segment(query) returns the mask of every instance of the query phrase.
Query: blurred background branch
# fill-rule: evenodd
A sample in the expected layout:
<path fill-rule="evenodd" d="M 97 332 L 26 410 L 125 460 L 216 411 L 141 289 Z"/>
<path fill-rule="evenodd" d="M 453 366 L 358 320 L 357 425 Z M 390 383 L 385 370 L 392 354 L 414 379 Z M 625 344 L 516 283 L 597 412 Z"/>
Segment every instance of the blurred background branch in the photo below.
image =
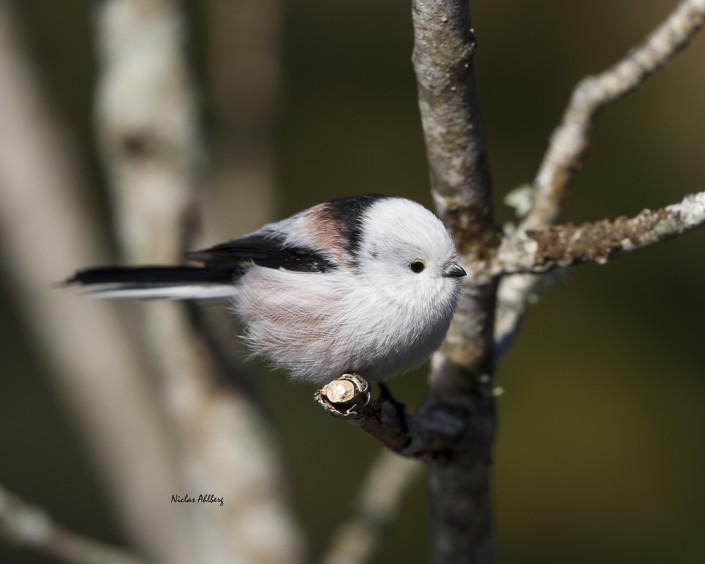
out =
<path fill-rule="evenodd" d="M 362 564 L 370 561 L 377 551 L 398 512 L 401 501 L 411 480 L 417 477 L 423 467 L 419 462 L 404 458 L 388 450 L 382 450 L 373 462 L 363 484 L 351 516 L 337 530 L 330 546 L 322 561 L 323 564 Z"/>
<path fill-rule="evenodd" d="M 194 225 L 202 152 L 195 100 L 185 56 L 185 21 L 181 3 L 174 0 L 107 0 L 97 6 L 96 29 L 100 66 L 97 100 L 97 119 L 104 161 L 110 177 L 119 232 L 127 260 L 133 263 L 168 264 L 180 262 Z M 144 308 L 143 334 L 158 373 L 161 392 L 181 456 L 179 467 L 186 492 L 214 492 L 228 502 L 216 512 L 194 508 L 191 540 L 198 548 L 200 562 L 297 562 L 300 556 L 299 540 L 290 519 L 280 484 L 279 468 L 264 420 L 240 388 L 217 384 L 216 367 L 181 303 L 152 303 Z"/>
<path fill-rule="evenodd" d="M 0 131 L 0 220 L 2 255 L 17 303 L 47 362 L 54 367 L 55 386 L 78 425 L 105 480 L 121 522 L 139 548 L 156 561 L 191 562 L 189 544 L 185 539 L 186 525 L 181 514 L 171 511 L 167 503 L 154 503 L 154 499 L 165 500 L 181 486 L 173 470 L 173 452 L 149 386 L 149 379 L 115 310 L 107 303 L 88 304 L 50 288 L 65 277 L 68 268 L 102 261 L 107 254 L 101 240 L 101 232 L 81 196 L 82 174 L 71 139 L 46 107 L 38 83 L 20 45 L 10 7 L 4 3 L 0 5 L 0 106 L 3 110 Z M 125 417 L 125 406 L 129 406 L 129 417 Z"/>
<path fill-rule="evenodd" d="M 63 561 L 78 564 L 146 564 L 143 560 L 120 549 L 108 546 L 83 537 L 58 525 L 41 509 L 27 504 L 0 486 L 0 533 L 8 542 L 22 548 L 28 547 Z"/>

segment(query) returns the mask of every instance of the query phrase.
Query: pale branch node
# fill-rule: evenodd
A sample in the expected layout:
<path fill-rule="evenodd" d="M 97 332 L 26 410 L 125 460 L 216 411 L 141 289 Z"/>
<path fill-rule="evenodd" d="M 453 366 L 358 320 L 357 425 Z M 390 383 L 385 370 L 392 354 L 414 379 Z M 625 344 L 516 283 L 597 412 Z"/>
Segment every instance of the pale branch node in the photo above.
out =
<path fill-rule="evenodd" d="M 639 45 L 631 50 L 618 62 L 600 74 L 584 78 L 574 90 L 561 122 L 552 135 L 549 146 L 534 182 L 535 192 L 532 209 L 522 225 L 523 229 L 538 229 L 545 228 L 552 224 L 558 215 L 570 180 L 589 144 L 590 130 L 597 114 L 606 106 L 634 90 L 650 76 L 662 67 L 680 50 L 685 47 L 705 22 L 705 0 L 683 0 L 663 22 Z"/>
<path fill-rule="evenodd" d="M 499 360 L 512 344 L 529 305 L 538 299 L 538 287 L 542 276 L 530 274 L 519 275 L 519 274 L 502 277 L 499 283 L 497 305 L 494 323 L 494 359 Z"/>
<path fill-rule="evenodd" d="M 499 274 L 530 273 L 542 273 L 556 267 L 563 267 L 586 263 L 604 264 L 613 258 L 633 251 L 654 245 L 705 225 L 705 192 L 700 192 L 686 197 L 679 203 L 656 210 L 644 210 L 632 218 L 620 217 L 613 220 L 603 220 L 578 226 L 560 225 L 544 230 L 517 231 L 514 235 L 506 238 L 501 247 L 496 264 Z"/>
<path fill-rule="evenodd" d="M 145 560 L 116 547 L 110 546 L 82 536 L 66 529 L 55 523 L 47 513 L 38 507 L 30 505 L 0 486 L 0 537 L 5 538 L 7 542 L 20 548 L 27 547 L 60 560 L 77 564 L 146 564 Z"/>

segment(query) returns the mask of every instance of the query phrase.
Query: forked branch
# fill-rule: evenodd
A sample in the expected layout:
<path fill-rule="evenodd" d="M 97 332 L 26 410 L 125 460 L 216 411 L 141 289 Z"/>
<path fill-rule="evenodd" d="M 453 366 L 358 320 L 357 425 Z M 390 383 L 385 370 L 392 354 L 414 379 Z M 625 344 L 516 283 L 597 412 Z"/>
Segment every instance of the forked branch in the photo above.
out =
<path fill-rule="evenodd" d="M 549 146 L 534 182 L 535 192 L 533 206 L 522 226 L 527 229 L 540 229 L 551 225 L 558 215 L 569 183 L 589 144 L 590 132 L 595 119 L 600 110 L 636 89 L 650 76 L 665 65 L 672 57 L 688 44 L 705 22 L 705 0 L 683 0 L 671 14 L 638 46 L 630 50 L 624 58 L 600 74 L 584 78 L 574 90 L 561 122 L 552 135 Z"/>
<path fill-rule="evenodd" d="M 575 226 L 571 225 L 558 225 L 545 230 L 535 230 L 521 231 L 506 239 L 501 248 L 497 262 L 498 274 L 527 273 L 542 273 L 555 267 L 563 267 L 586 263 L 604 264 L 615 257 L 654 245 L 705 225 L 705 191 L 686 197 L 679 203 L 657 210 L 644 210 L 632 218 L 623 217 Z"/>
<path fill-rule="evenodd" d="M 531 210 L 519 225 L 519 233 L 549 228 L 557 218 L 569 184 L 589 145 L 592 127 L 600 110 L 636 89 L 650 76 L 660 69 L 694 37 L 705 21 L 705 0 L 683 0 L 659 26 L 639 45 L 632 49 L 618 62 L 598 75 L 586 78 L 576 86 L 559 126 L 554 130 L 549 145 L 534 182 Z M 495 354 L 500 357 L 511 343 L 525 314 L 530 297 L 535 294 L 539 277 L 531 275 L 515 275 L 502 278 L 497 297 L 497 311 L 495 319 Z M 521 243 L 521 235 L 504 242 L 500 259 L 494 266 L 494 272 L 512 272 L 506 254 L 507 248 Z M 535 260 L 531 243 L 527 250 L 529 256 L 522 258 L 533 266 L 525 264 L 516 271 L 535 272 Z M 583 256 L 604 257 L 610 242 L 603 242 L 591 251 L 582 252 Z"/>

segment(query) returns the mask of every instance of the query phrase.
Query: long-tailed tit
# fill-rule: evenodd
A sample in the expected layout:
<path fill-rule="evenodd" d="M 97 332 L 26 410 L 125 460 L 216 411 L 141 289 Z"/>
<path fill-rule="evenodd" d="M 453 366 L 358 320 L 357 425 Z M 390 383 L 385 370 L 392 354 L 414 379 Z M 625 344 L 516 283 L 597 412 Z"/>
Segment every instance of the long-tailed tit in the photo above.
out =
<path fill-rule="evenodd" d="M 103 298 L 227 299 L 246 328 L 245 338 L 254 353 L 287 370 L 295 378 L 322 385 L 347 372 L 357 373 L 371 382 L 381 382 L 421 364 L 436 350 L 447 332 L 461 288 L 461 277 L 466 274 L 458 262 L 453 242 L 440 220 L 421 205 L 406 199 L 374 195 L 365 195 L 339 199 L 318 205 L 238 239 L 200 251 L 187 253 L 186 258 L 203 266 L 104 267 L 79 271 L 66 282 L 83 286 L 87 295 Z"/>

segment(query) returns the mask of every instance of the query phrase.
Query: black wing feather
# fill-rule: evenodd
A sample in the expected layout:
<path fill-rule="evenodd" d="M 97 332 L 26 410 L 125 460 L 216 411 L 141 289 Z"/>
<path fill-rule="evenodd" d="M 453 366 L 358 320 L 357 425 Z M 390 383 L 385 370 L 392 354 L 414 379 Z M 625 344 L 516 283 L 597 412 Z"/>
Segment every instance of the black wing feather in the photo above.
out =
<path fill-rule="evenodd" d="M 64 283 L 69 284 L 78 284 L 86 286 L 101 285 L 124 284 L 130 287 L 147 286 L 171 286 L 177 284 L 231 284 L 238 273 L 237 269 L 231 267 L 227 268 L 151 266 L 140 266 L 138 267 L 100 267 L 83 270 L 77 272 Z"/>
<path fill-rule="evenodd" d="M 292 271 L 311 272 L 328 272 L 337 266 L 321 253 L 309 248 L 299 246 L 285 245 L 283 238 L 271 233 L 255 233 L 239 239 L 220 244 L 204 250 L 186 253 L 186 259 L 203 263 L 207 267 L 241 267 L 249 263 L 253 263 L 259 266 L 276 269 L 281 268 Z"/>

